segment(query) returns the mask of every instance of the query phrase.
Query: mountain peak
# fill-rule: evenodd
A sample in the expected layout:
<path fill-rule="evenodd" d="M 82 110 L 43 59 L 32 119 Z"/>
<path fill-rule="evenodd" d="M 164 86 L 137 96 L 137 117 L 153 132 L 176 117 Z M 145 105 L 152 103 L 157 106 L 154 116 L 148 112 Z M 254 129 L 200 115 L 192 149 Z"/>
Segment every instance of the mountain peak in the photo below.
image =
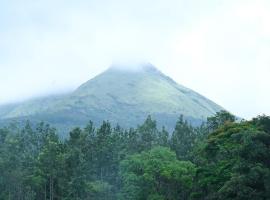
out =
<path fill-rule="evenodd" d="M 117 63 L 113 63 L 109 68 L 109 70 L 125 71 L 136 72 L 157 72 L 159 71 L 155 66 L 150 63 L 146 62 L 131 62 L 133 63 L 127 62 L 115 62 Z"/>
<path fill-rule="evenodd" d="M 125 127 L 136 127 L 136 125 L 142 123 L 147 115 L 151 115 L 157 120 L 158 124 L 163 125 L 170 131 L 174 128 L 177 118 L 182 115 L 193 124 L 199 124 L 208 117 L 223 109 L 223 108 L 199 94 L 175 82 L 170 78 L 161 72 L 152 64 L 143 62 L 132 62 L 130 63 L 115 63 L 104 72 L 91 79 L 69 94 L 54 98 L 50 97 L 38 100 L 28 101 L 10 108 L 0 108 L 0 120 L 24 119 L 25 118 L 46 121 L 56 126 L 60 125 L 72 127 L 84 124 L 89 120 L 99 124 L 104 120 L 108 120 L 115 124 L 119 124 Z"/>

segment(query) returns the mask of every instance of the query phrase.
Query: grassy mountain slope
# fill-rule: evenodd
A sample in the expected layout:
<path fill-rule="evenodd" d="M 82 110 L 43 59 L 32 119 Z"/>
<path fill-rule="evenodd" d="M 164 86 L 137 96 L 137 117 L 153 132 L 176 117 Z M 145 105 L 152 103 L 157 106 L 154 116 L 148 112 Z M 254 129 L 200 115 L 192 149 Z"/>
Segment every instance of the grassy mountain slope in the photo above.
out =
<path fill-rule="evenodd" d="M 148 63 L 135 70 L 126 70 L 115 67 L 110 68 L 104 72 L 80 86 L 77 90 L 69 94 L 60 96 L 37 99 L 11 106 L 4 106 L 0 107 L 0 119 L 5 121 L 13 119 L 30 119 L 47 121 L 58 127 L 69 127 L 79 125 L 84 125 L 89 119 L 98 124 L 103 120 L 109 120 L 114 123 L 118 123 L 124 127 L 135 126 L 143 121 L 149 113 L 157 119 L 159 124 L 163 124 L 171 131 L 177 118 L 181 114 L 194 123 L 199 123 L 223 108 L 199 94 L 185 87 L 178 84 Z"/>

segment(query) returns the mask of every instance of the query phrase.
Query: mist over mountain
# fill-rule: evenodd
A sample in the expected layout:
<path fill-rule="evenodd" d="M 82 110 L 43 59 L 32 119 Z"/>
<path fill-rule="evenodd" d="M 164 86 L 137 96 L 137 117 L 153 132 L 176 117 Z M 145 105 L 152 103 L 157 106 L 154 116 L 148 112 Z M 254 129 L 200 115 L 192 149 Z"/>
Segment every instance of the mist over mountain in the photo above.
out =
<path fill-rule="evenodd" d="M 208 117 L 223 109 L 223 108 L 201 95 L 175 82 L 169 77 L 165 75 L 152 65 L 148 63 L 140 64 L 137 63 L 126 67 L 119 64 L 114 64 L 104 72 L 95 77 L 83 84 L 74 91 L 68 94 L 35 99 L 16 104 L 0 106 L 0 118 L 1 124 L 5 124 L 11 121 L 20 121 L 28 119 L 32 121 L 45 121 L 62 130 L 77 126 L 83 126 L 87 121 L 92 120 L 95 124 L 99 124 L 104 120 L 108 120 L 114 124 L 118 124 L 124 127 L 134 127 L 143 122 L 148 115 L 152 115 L 159 125 L 164 125 L 168 130 L 172 130 L 178 117 L 181 115 L 194 125 L 198 125 Z"/>

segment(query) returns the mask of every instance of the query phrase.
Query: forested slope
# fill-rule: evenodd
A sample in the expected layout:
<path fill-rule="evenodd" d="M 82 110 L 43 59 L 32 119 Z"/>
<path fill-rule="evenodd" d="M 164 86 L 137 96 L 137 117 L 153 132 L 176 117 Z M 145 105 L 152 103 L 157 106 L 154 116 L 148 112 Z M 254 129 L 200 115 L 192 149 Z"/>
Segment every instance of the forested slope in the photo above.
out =
<path fill-rule="evenodd" d="M 235 122 L 235 117 L 223 110 L 212 117 L 208 118 L 207 123 L 199 127 L 194 128 L 180 116 L 177 122 L 173 133 L 170 137 L 164 128 L 159 130 L 155 121 L 149 116 L 143 124 L 134 129 L 123 129 L 119 126 L 112 127 L 108 121 L 104 121 L 101 126 L 95 128 L 92 122 L 87 123 L 84 129 L 78 128 L 73 129 L 66 140 L 59 139 L 55 129 L 43 123 L 33 126 L 28 121 L 23 128 L 18 128 L 15 124 L 0 128 L 0 199 L 26 199 L 70 199 L 85 200 L 89 199 L 104 200 L 108 199 L 153 200 L 217 200 L 248 199 L 265 200 L 270 199 L 270 118 L 266 116 L 261 116 L 249 121 Z"/>

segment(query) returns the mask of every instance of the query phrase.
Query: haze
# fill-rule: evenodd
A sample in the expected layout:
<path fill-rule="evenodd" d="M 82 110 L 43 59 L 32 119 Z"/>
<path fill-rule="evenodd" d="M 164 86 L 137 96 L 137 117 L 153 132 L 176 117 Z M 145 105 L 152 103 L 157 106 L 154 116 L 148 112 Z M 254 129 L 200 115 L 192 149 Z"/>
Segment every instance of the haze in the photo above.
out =
<path fill-rule="evenodd" d="M 0 5 L 0 104 L 20 101 L 37 96 L 66 92 L 74 89 L 82 83 L 103 71 L 113 63 L 127 63 L 150 62 L 177 82 L 198 92 L 211 99 L 238 116 L 250 118 L 263 113 L 270 115 L 270 96 L 269 89 L 270 81 L 269 77 L 270 71 L 270 2 L 266 0 L 173 0 L 139 0 L 135 1 L 121 0 L 108 1 L 102 0 L 82 1 L 84 0 L 72 1 L 63 0 L 55 1 L 23 1 L 1 0 Z"/>

